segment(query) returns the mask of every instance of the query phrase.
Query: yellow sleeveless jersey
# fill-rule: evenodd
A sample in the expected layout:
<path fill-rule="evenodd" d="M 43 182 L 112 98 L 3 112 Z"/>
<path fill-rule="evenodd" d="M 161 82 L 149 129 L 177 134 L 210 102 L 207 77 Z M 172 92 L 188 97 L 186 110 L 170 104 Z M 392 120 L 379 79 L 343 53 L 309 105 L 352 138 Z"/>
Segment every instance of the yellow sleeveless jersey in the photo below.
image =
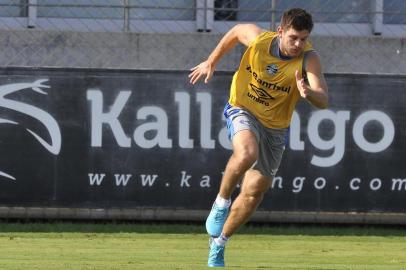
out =
<path fill-rule="evenodd" d="M 290 124 L 292 115 L 295 108 L 296 104 L 300 98 L 300 94 L 297 88 L 295 77 L 295 70 L 302 72 L 304 53 L 297 57 L 287 60 L 283 60 L 270 54 L 271 48 L 272 40 L 278 37 L 276 32 L 264 32 L 257 37 L 247 48 L 241 60 L 239 68 L 234 75 L 230 91 L 229 103 L 234 106 L 246 109 L 256 117 L 265 127 L 272 128 L 287 128 Z M 304 51 L 312 50 L 311 44 L 307 41 Z"/>

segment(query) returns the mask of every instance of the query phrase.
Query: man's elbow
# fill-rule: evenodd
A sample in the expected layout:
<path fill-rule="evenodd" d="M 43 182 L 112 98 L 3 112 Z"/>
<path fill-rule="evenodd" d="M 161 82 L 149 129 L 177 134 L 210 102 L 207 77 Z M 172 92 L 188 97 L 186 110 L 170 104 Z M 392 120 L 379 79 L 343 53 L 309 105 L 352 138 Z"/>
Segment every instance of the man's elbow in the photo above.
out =
<path fill-rule="evenodd" d="M 310 103 L 315 107 L 318 109 L 327 109 L 329 101 L 328 100 L 328 96 L 326 95 L 324 96 L 320 96 L 319 98 L 313 99 Z"/>
<path fill-rule="evenodd" d="M 328 98 L 326 98 L 326 99 L 319 103 L 317 107 L 320 109 L 327 109 L 329 104 Z"/>
<path fill-rule="evenodd" d="M 327 109 L 328 107 L 328 103 L 324 103 L 326 104 L 322 104 L 316 107 L 319 109 Z"/>

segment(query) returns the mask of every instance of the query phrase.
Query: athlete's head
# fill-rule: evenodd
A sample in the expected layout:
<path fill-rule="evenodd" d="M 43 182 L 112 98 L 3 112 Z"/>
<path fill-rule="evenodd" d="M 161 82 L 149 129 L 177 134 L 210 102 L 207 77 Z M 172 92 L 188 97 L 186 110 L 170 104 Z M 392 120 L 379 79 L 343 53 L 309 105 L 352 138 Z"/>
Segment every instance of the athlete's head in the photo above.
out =
<path fill-rule="evenodd" d="M 284 12 L 282 16 L 281 23 L 277 30 L 280 40 L 280 48 L 283 54 L 287 56 L 294 57 L 298 56 L 302 53 L 306 43 L 308 37 L 313 28 L 312 16 L 304 10 L 299 8 L 294 8 Z"/>

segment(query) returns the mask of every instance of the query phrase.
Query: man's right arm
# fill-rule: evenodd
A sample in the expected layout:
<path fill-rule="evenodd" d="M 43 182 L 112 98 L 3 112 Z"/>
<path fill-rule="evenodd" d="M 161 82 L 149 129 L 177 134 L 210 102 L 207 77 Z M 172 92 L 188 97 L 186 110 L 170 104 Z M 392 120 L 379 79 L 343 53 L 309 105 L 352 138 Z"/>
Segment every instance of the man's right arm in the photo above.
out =
<path fill-rule="evenodd" d="M 211 78 L 215 69 L 215 67 L 219 60 L 229 51 L 236 46 L 238 42 L 244 44 L 242 45 L 248 46 L 257 36 L 261 34 L 263 30 L 257 26 L 253 24 L 237 24 L 225 34 L 216 47 L 209 56 L 207 60 L 192 68 L 189 75 L 190 83 L 195 84 L 201 77 L 205 75 L 205 83 L 207 83 Z"/>

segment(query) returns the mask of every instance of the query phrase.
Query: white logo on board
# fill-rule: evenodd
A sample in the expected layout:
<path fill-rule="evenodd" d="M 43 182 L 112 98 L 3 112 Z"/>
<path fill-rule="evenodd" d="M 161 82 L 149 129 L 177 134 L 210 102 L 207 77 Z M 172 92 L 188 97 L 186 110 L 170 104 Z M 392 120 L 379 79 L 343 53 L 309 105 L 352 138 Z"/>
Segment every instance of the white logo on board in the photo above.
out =
<path fill-rule="evenodd" d="M 6 96 L 21 90 L 30 89 L 40 94 L 48 94 L 41 89 L 46 88 L 50 88 L 50 86 L 43 84 L 49 80 L 45 79 L 41 79 L 30 83 L 18 83 L 8 84 L 0 86 L 0 108 L 4 108 L 27 115 L 37 120 L 45 126 L 50 136 L 51 142 L 49 143 L 44 139 L 32 130 L 28 128 L 25 129 L 43 146 L 50 152 L 55 155 L 59 154 L 61 147 L 61 134 L 59 126 L 55 119 L 47 112 L 41 109 L 29 104 L 7 98 Z M 0 124 L 10 124 L 17 125 L 21 123 L 6 119 L 0 117 Z M 0 170 L 0 176 L 13 180 L 17 179 L 13 176 Z"/>

